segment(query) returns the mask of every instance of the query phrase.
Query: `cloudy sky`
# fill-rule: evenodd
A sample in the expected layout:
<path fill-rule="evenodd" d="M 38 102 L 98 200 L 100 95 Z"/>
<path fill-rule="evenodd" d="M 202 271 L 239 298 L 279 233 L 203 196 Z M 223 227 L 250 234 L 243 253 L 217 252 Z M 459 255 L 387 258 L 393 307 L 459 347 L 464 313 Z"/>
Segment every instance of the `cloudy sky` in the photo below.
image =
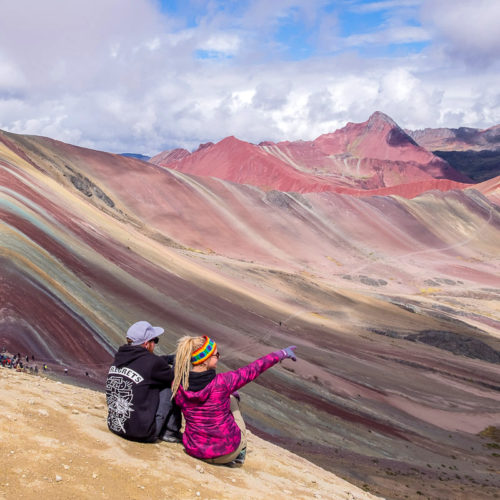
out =
<path fill-rule="evenodd" d="M 150 155 L 175 147 L 196 148 L 200 142 L 217 141 L 231 134 L 246 141 L 311 139 L 344 126 L 348 121 L 363 122 L 376 110 L 385 112 L 404 128 L 473 126 L 484 128 L 500 123 L 500 0 L 487 0 L 201 0 L 0 0 L 0 130 L 47 136 L 81 146 L 113 152 L 132 152 Z"/>

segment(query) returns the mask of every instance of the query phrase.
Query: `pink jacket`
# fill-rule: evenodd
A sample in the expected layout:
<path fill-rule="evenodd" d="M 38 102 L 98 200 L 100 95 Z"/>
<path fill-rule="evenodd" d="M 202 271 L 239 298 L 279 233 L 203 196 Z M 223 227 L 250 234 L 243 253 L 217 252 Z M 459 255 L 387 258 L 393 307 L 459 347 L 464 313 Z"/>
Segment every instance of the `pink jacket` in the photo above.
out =
<path fill-rule="evenodd" d="M 241 433 L 233 418 L 230 408 L 230 395 L 235 391 L 255 379 L 263 372 L 283 359 L 282 351 L 277 351 L 269 354 L 237 370 L 218 374 L 206 387 L 198 392 L 186 391 L 180 386 L 175 398 L 175 402 L 181 409 L 186 421 L 186 425 L 183 437 L 183 443 L 188 454 L 197 458 L 213 458 L 231 453 L 239 446 L 241 439 Z"/>

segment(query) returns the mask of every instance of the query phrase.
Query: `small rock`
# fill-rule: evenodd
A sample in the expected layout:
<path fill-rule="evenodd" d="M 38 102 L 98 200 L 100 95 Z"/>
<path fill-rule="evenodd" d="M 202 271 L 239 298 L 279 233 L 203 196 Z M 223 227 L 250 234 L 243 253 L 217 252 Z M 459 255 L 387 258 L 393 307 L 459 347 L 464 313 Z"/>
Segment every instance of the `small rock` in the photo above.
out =
<path fill-rule="evenodd" d="M 71 467 L 69 465 L 63 464 L 63 468 L 66 470 L 67 470 Z"/>
<path fill-rule="evenodd" d="M 196 470 L 201 473 L 204 473 L 204 468 L 202 466 L 198 465 L 196 465 Z"/>
<path fill-rule="evenodd" d="M 198 490 L 196 493 L 196 497 L 197 495 L 199 497 L 201 494 Z"/>
<path fill-rule="evenodd" d="M 62 481 L 62 477 L 58 475 L 56 475 L 55 478 L 56 482 L 58 482 Z"/>
<path fill-rule="evenodd" d="M 93 479 L 95 479 L 99 476 L 98 475 L 97 473 L 93 473 L 92 476 Z"/>
<path fill-rule="evenodd" d="M 43 409 L 39 409 L 38 412 L 40 415 L 45 416 L 49 416 L 49 414 L 47 410 Z"/>
<path fill-rule="evenodd" d="M 95 407 L 93 408 L 98 409 L 104 409 L 104 405 L 100 404 L 97 404 L 93 406 Z"/>
<path fill-rule="evenodd" d="M 74 409 L 72 410 L 72 414 L 79 414 L 80 412 L 78 410 Z"/>
<path fill-rule="evenodd" d="M 35 404 L 35 401 L 33 399 L 29 399 L 31 400 L 28 400 L 28 404 L 33 405 Z"/>

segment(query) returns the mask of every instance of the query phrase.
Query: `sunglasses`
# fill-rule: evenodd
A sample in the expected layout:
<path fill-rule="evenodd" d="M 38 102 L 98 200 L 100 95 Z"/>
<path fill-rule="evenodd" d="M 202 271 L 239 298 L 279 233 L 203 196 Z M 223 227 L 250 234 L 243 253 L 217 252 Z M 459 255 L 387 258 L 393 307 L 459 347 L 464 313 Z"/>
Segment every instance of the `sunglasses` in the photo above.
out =
<path fill-rule="evenodd" d="M 220 358 L 220 353 L 218 352 L 213 355 L 218 359 Z"/>
<path fill-rule="evenodd" d="M 154 338 L 149 341 L 151 342 L 155 342 L 153 343 L 158 344 L 159 340 L 159 338 L 157 337 Z"/>

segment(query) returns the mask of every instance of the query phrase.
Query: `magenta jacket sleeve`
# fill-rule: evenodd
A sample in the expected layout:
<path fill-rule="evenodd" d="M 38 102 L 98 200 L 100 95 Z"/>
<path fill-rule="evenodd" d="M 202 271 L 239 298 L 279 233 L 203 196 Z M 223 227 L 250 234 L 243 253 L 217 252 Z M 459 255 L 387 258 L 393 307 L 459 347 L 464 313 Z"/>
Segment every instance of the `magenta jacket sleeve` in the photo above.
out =
<path fill-rule="evenodd" d="M 233 371 L 219 374 L 219 375 L 223 380 L 229 393 L 230 394 L 257 378 L 262 373 L 283 359 L 282 351 L 277 351 L 264 356 L 243 367 Z"/>

